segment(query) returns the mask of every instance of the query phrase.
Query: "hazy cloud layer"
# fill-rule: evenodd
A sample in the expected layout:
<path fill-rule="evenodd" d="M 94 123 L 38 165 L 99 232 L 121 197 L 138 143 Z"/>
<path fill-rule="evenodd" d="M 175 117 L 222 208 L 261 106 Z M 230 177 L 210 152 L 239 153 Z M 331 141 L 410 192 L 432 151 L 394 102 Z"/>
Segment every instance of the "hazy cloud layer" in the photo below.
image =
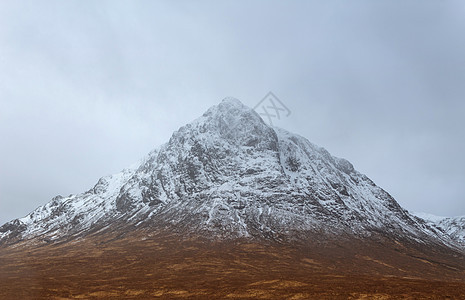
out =
<path fill-rule="evenodd" d="M 116 172 L 134 163 L 153 148 L 168 140 L 172 132 L 227 96 L 234 96 L 252 107 L 271 89 L 292 111 L 292 115 L 275 124 L 297 133 L 326 148 L 334 155 L 347 158 L 362 172 L 388 191 L 407 209 L 443 215 L 465 215 L 465 157 L 465 5 L 463 1 L 422 1 L 413 1 L 151 1 L 0 1 L 0 223 L 25 215 L 57 194 L 79 193 L 93 186 L 100 176 Z"/>

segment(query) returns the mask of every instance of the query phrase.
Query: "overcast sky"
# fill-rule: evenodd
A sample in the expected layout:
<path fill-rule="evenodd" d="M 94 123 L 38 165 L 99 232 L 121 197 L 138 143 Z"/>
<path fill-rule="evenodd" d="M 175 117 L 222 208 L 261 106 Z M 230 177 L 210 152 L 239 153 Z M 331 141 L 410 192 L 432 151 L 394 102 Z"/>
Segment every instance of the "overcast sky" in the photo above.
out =
<path fill-rule="evenodd" d="M 326 1 L 16 1 L 0 1 L 0 224 L 25 215 L 55 196 L 83 192 L 94 185 L 99 177 L 116 172 L 136 162 L 152 149 L 167 141 L 174 130 L 196 118 L 227 96 L 234 96 L 252 108 L 270 90 L 292 111 L 290 117 L 275 121 L 275 125 L 304 136 L 337 156 L 350 160 L 358 170 L 368 176 L 392 195 L 406 209 L 448 216 L 465 214 L 465 1 Z"/>

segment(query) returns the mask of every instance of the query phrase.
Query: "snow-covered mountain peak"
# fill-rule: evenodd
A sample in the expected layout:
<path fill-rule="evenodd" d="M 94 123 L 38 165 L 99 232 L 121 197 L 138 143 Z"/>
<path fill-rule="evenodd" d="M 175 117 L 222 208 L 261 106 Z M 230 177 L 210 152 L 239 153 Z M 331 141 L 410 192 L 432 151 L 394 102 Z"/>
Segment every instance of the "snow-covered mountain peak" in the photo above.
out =
<path fill-rule="evenodd" d="M 204 116 L 215 114 L 225 115 L 228 114 L 233 115 L 237 114 L 236 115 L 253 111 L 253 110 L 245 105 L 239 100 L 235 98 L 231 97 L 226 97 L 217 105 L 213 106 L 207 110 L 204 114 Z"/>
<path fill-rule="evenodd" d="M 412 214 L 427 221 L 435 222 L 439 222 L 448 217 L 443 216 L 439 216 L 428 213 L 420 212 L 411 212 L 411 214 Z"/>
<path fill-rule="evenodd" d="M 465 246 L 465 216 L 447 217 L 433 215 L 433 214 L 417 212 L 413 212 L 412 214 L 424 220 L 431 225 L 439 229 L 454 240 Z"/>
<path fill-rule="evenodd" d="M 223 99 L 219 105 L 226 105 L 240 107 L 244 108 L 249 109 L 248 107 L 243 104 L 240 100 L 234 97 L 228 96 Z"/>
<path fill-rule="evenodd" d="M 244 105 L 238 100 L 234 98 L 226 98 L 218 105 L 212 107 L 198 119 L 182 127 L 173 134 L 167 146 L 175 144 L 177 147 L 179 144 L 192 143 L 195 139 L 202 144 L 215 144 L 219 145 L 225 143 L 231 145 L 264 149 L 272 149 L 276 152 L 277 139 L 276 134 L 272 128 L 268 126 L 254 110 Z"/>

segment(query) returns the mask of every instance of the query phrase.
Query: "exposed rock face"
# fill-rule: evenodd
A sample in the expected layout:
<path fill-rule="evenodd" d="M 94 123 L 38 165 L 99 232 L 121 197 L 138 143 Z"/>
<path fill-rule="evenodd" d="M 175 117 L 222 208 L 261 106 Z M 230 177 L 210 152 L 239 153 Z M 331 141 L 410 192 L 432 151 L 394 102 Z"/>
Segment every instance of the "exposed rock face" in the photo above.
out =
<path fill-rule="evenodd" d="M 176 131 L 167 143 L 148 154 L 137 168 L 124 170 L 117 174 L 101 178 L 93 188 L 84 193 L 67 197 L 58 197 L 23 218 L 12 221 L 0 227 L 0 243 L 6 244 L 21 240 L 46 239 L 50 241 L 64 239 L 117 226 L 141 227 L 148 226 L 171 227 L 184 234 L 195 233 L 208 233 L 208 238 L 232 238 L 239 237 L 285 239 L 305 239 L 308 233 L 321 233 L 322 238 L 329 235 L 337 237 L 348 236 L 365 237 L 375 235 L 389 236 L 393 239 L 412 239 L 424 244 L 443 244 L 453 247 L 459 246 L 434 226 L 409 214 L 386 192 L 364 175 L 357 172 L 348 160 L 331 156 L 326 150 L 311 143 L 305 138 L 265 124 L 258 114 L 235 99 L 227 98 L 217 106 L 212 107 L 200 118 Z"/>

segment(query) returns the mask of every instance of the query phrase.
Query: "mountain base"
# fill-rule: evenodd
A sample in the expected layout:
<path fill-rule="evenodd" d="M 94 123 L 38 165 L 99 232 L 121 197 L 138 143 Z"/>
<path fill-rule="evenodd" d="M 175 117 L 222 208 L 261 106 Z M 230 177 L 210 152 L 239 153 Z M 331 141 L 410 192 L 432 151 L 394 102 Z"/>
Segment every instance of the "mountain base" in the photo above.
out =
<path fill-rule="evenodd" d="M 133 233 L 125 235 L 96 235 L 64 242 L 45 245 L 18 244 L 0 248 L 0 299 L 123 299 L 181 298 L 198 299 L 311 299 L 420 298 L 442 298 L 465 299 L 465 267 L 463 257 L 454 262 L 441 260 L 406 246 L 395 248 L 369 241 L 331 241 L 326 244 L 282 243 L 244 239 L 214 241 L 197 238 L 182 238 L 175 234 Z"/>

